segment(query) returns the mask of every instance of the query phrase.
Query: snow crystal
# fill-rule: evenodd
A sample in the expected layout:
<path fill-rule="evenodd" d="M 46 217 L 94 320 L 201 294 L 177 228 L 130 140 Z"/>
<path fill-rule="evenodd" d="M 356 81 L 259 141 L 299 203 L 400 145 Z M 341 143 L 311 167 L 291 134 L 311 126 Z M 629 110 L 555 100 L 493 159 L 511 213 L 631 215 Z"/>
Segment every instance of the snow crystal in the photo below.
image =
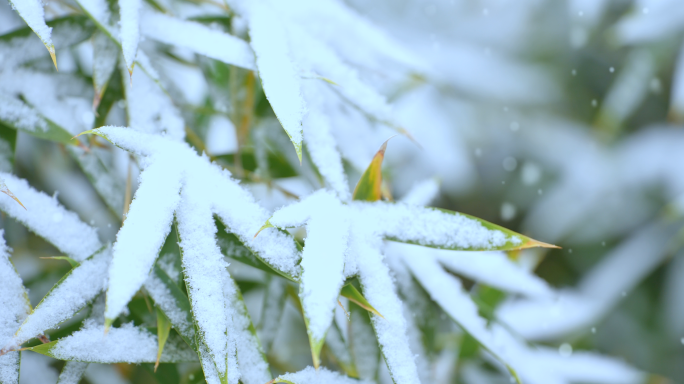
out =
<path fill-rule="evenodd" d="M 95 298 L 106 287 L 107 272 L 111 256 L 111 251 L 108 247 L 83 262 L 79 266 L 71 270 L 43 299 L 26 319 L 12 340 L 13 345 L 19 345 L 43 333 L 47 330 L 55 327 L 62 322 L 70 318 Z"/>
<path fill-rule="evenodd" d="M 256 62 L 264 91 L 276 115 L 290 138 L 294 144 L 298 154 L 301 160 L 302 120 L 306 110 L 306 106 L 301 94 L 299 75 L 290 57 L 287 40 L 280 19 L 274 10 L 265 4 L 258 2 L 252 7 L 249 18 L 251 45 L 256 54 Z"/>
<path fill-rule="evenodd" d="M 129 73 L 133 72 L 134 63 L 138 49 L 138 45 L 140 32 L 140 20 L 141 0 L 119 0 L 121 32 L 121 43 L 126 66 Z"/>
<path fill-rule="evenodd" d="M 123 226 L 117 235 L 117 240 L 114 245 L 112 263 L 109 273 L 109 287 L 107 293 L 107 308 L 106 317 L 114 320 L 145 281 L 170 230 L 174 212 L 180 199 L 178 192 L 181 187 L 182 168 L 175 153 L 163 153 L 144 169 L 140 175 L 140 185 L 130 206 L 129 212 Z"/>
<path fill-rule="evenodd" d="M 166 43 L 190 49 L 197 53 L 234 65 L 251 70 L 256 69 L 253 52 L 245 41 L 220 31 L 211 29 L 198 23 L 178 19 L 156 12 L 149 11 L 144 13 L 141 25 L 142 33 L 148 37 Z"/>
<path fill-rule="evenodd" d="M 277 381 L 280 379 L 299 384 L 316 384 L 320 383 L 333 384 L 369 384 L 369 381 L 359 381 L 343 376 L 339 373 L 330 371 L 324 368 L 315 369 L 309 366 L 303 370 L 295 373 L 289 373 L 279 376 L 275 383 L 282 381 Z"/>
<path fill-rule="evenodd" d="M 76 214 L 68 211 L 58 203 L 56 199 L 33 189 L 25 180 L 17 178 L 10 174 L 0 172 L 0 178 L 5 180 L 9 188 L 22 202 L 27 209 L 23 208 L 8 196 L 0 195 L 0 209 L 23 224 L 32 231 L 47 240 L 69 256 L 78 261 L 83 261 L 101 247 L 96 230 L 81 221 Z"/>
<path fill-rule="evenodd" d="M 56 358 L 64 360 L 72 360 L 86 362 L 115 363 L 123 362 L 128 363 L 152 363 L 156 361 L 158 346 L 157 337 L 145 329 L 136 327 L 131 324 L 125 324 L 118 328 L 111 328 L 106 335 L 103 326 L 97 325 L 93 322 L 86 321 L 83 328 L 69 336 L 62 338 L 50 349 L 50 353 Z M 171 336 L 165 346 L 160 362 L 173 362 L 196 361 L 197 355 L 181 341 Z"/>

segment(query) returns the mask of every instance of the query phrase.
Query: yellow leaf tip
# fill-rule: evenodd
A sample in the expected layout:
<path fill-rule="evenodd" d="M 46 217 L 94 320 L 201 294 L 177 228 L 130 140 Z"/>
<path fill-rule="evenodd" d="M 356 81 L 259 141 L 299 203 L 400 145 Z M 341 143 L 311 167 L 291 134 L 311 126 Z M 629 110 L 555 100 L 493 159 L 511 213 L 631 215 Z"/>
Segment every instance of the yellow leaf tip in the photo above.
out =
<path fill-rule="evenodd" d="M 267 221 L 256 233 L 253 238 L 254 240 L 259 234 L 259 233 L 265 229 L 275 227 L 269 222 L 271 221 Z"/>
<path fill-rule="evenodd" d="M 54 65 L 57 71 L 58 71 L 58 67 L 56 59 L 56 54 L 55 50 L 54 45 L 49 45 L 51 46 L 46 46 L 48 50 Z"/>

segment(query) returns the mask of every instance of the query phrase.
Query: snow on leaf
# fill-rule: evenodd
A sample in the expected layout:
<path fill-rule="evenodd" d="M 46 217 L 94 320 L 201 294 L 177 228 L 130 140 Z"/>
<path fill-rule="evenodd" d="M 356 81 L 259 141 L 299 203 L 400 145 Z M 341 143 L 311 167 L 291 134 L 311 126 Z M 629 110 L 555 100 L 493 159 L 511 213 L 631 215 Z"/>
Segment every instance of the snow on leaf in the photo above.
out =
<path fill-rule="evenodd" d="M 319 383 L 334 384 L 369 384 L 369 381 L 361 381 L 346 377 L 336 372 L 333 372 L 323 368 L 316 369 L 312 367 L 308 367 L 303 370 L 295 373 L 288 373 L 280 376 L 271 382 L 268 383 L 306 384 L 315 384 Z"/>
<path fill-rule="evenodd" d="M 161 42 L 191 49 L 195 52 L 223 62 L 251 70 L 256 70 L 254 55 L 248 43 L 238 38 L 195 22 L 181 20 L 158 12 L 149 11 L 143 13 L 141 28 L 142 35 Z"/>
<path fill-rule="evenodd" d="M 140 175 L 140 185 L 131 204 L 129 212 L 123 226 L 119 232 L 113 248 L 113 260 L 109 272 L 109 287 L 107 291 L 107 303 L 106 318 L 110 321 L 114 320 L 145 281 L 169 232 L 174 212 L 179 202 L 178 192 L 181 187 L 182 172 L 183 168 L 174 152 L 172 147 L 149 162 Z"/>
<path fill-rule="evenodd" d="M 157 337 L 147 330 L 130 324 L 125 324 L 118 328 L 111 328 L 105 336 L 104 327 L 91 320 L 87 320 L 82 329 L 70 335 L 59 340 L 29 348 L 31 350 L 60 360 L 96 363 L 155 363 L 157 352 Z M 160 360 L 163 363 L 188 362 L 197 361 L 197 355 L 180 338 L 174 335 L 169 338 Z"/>
<path fill-rule="evenodd" d="M 382 165 L 388 141 L 384 142 L 373 158 L 370 164 L 361 177 L 361 178 L 357 184 L 353 194 L 353 199 L 361 201 L 377 201 L 381 199 L 382 195 L 381 191 L 382 179 Z"/>
<path fill-rule="evenodd" d="M 106 284 L 107 271 L 111 256 L 111 248 L 104 248 L 91 257 L 81 262 L 79 266 L 69 271 L 48 293 L 25 320 L 14 336 L 11 341 L 11 347 L 16 347 L 58 325 L 62 322 L 70 318 L 95 298 L 104 288 Z"/>
<path fill-rule="evenodd" d="M 89 180 L 94 188 L 101 197 L 111 212 L 117 216 L 123 211 L 125 188 L 123 180 L 116 175 L 114 171 L 105 165 L 100 154 L 101 149 L 92 147 L 87 151 L 83 148 L 78 146 L 68 146 L 67 150 L 78 164 L 83 172 Z"/>
<path fill-rule="evenodd" d="M 56 199 L 33 189 L 25 180 L 17 178 L 10 174 L 0 172 L 0 178 L 4 179 L 15 193 L 20 196 L 22 200 L 32 210 L 28 211 L 9 199 L 0 199 L 0 210 L 14 218 L 35 233 L 47 240 L 54 245 L 62 252 L 77 261 L 82 261 L 99 249 L 101 245 L 95 229 L 82 222 L 75 213 L 70 212 L 60 205 Z"/>
<path fill-rule="evenodd" d="M 95 31 L 92 38 L 93 50 L 93 82 L 95 93 L 93 103 L 93 110 L 96 110 L 101 100 L 110 79 L 115 70 L 118 57 L 118 48 L 112 39 L 100 31 Z"/>
<path fill-rule="evenodd" d="M 137 53 L 140 34 L 140 15 L 142 3 L 141 0 L 118 0 L 120 10 L 121 28 L 121 42 L 125 63 L 132 81 L 132 76 Z"/>
<path fill-rule="evenodd" d="M 17 273 L 9 258 L 9 249 L 6 245 L 4 238 L 4 231 L 0 229 L 0 309 L 0 349 L 4 354 L 0 354 L 0 383 L 14 384 L 19 382 L 19 363 L 20 357 L 19 352 L 8 352 L 4 348 L 11 340 L 13 334 L 23 320 L 31 311 L 31 307 L 26 290 L 23 285 L 21 278 Z"/>
<path fill-rule="evenodd" d="M 0 94 L 0 122 L 19 130 L 23 131 L 40 138 L 63 143 L 70 143 L 72 135 L 56 124 L 43 116 L 37 109 L 18 99 L 4 94 Z"/>
<path fill-rule="evenodd" d="M 9 0 L 10 4 L 25 21 L 41 40 L 48 50 L 56 69 L 57 67 L 55 49 L 51 36 L 52 32 L 52 28 L 48 27 L 45 22 L 43 6 L 39 0 Z"/>
<path fill-rule="evenodd" d="M 294 145 L 300 164 L 302 160 L 302 120 L 306 112 L 306 105 L 301 93 L 300 79 L 289 52 L 288 43 L 281 21 L 275 11 L 270 7 L 270 3 L 259 1 L 250 6 L 249 27 L 252 47 L 256 55 L 256 63 L 264 91 L 278 119 Z"/>
<path fill-rule="evenodd" d="M 301 265 L 302 271 L 300 289 L 300 297 L 303 308 L 311 346 L 314 366 L 318 367 L 320 363 L 320 352 L 324 342 L 325 334 L 333 319 L 333 314 L 344 279 L 344 262 L 349 230 L 349 221 L 342 206 L 335 196 L 326 190 L 321 190 L 300 201 L 276 211 L 269 221 L 273 225 L 280 228 L 296 226 L 307 223 L 307 240 L 303 250 Z"/>
<path fill-rule="evenodd" d="M 67 361 L 61 371 L 58 379 L 57 384 L 78 384 L 82 379 L 89 364 L 90 363 L 85 362 L 73 361 Z"/>
<path fill-rule="evenodd" d="M 237 285 L 226 269 L 223 270 L 224 290 L 224 294 L 226 306 L 232 316 L 232 329 L 228 332 L 232 332 L 235 338 L 237 357 L 237 363 L 239 368 L 240 380 L 245 384 L 262 384 L 271 379 L 268 363 L 260 345 L 253 325 L 239 289 Z"/>

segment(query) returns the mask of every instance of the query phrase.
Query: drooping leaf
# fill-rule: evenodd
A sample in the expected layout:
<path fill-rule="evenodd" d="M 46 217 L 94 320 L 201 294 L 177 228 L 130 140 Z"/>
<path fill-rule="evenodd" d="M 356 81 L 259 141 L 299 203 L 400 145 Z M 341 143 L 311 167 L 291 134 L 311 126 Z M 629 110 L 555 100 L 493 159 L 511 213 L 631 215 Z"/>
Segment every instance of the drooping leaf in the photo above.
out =
<path fill-rule="evenodd" d="M 383 163 L 385 151 L 389 140 L 384 142 L 376 154 L 368 167 L 364 172 L 356 186 L 353 195 L 353 200 L 366 201 L 377 201 L 381 199 L 382 195 L 381 189 L 382 181 L 382 164 Z"/>
<path fill-rule="evenodd" d="M 265 4 L 254 2 L 250 10 L 249 23 L 251 45 L 256 55 L 256 63 L 264 92 L 281 124 L 293 143 L 300 162 L 302 161 L 302 120 L 306 110 L 306 104 L 301 95 L 300 78 L 291 59 L 288 47 L 288 42 L 280 20 L 274 10 Z"/>
<path fill-rule="evenodd" d="M 167 340 L 171 329 L 171 323 L 165 314 L 161 310 L 157 308 L 156 312 L 157 318 L 157 333 L 158 347 L 157 358 L 155 364 L 154 371 L 156 372 Z"/>
<path fill-rule="evenodd" d="M 348 283 L 344 286 L 340 292 L 340 294 L 364 309 L 381 317 L 383 317 L 378 311 L 373 308 L 358 290 L 353 285 Z"/>
<path fill-rule="evenodd" d="M 119 5 L 121 25 L 121 42 L 125 64 L 131 78 L 133 73 L 140 35 L 140 15 L 142 4 L 141 0 L 118 0 Z"/>
<path fill-rule="evenodd" d="M 43 7 L 39 0 L 9 0 L 10 4 L 24 20 L 40 39 L 48 50 L 54 65 L 57 70 L 57 66 L 55 48 L 51 38 L 52 30 L 45 22 Z"/>

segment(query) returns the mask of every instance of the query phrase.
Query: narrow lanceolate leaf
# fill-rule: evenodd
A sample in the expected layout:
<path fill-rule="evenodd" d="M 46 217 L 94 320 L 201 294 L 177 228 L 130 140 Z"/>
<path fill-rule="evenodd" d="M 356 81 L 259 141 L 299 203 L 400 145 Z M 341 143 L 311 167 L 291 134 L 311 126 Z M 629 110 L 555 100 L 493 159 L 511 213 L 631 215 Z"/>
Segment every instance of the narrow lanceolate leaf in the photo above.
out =
<path fill-rule="evenodd" d="M 165 43 L 190 49 L 195 52 L 223 62 L 229 64 L 252 70 L 256 69 L 254 54 L 246 41 L 195 22 L 181 20 L 158 12 L 150 11 L 144 13 L 141 24 L 141 33 L 147 37 Z"/>
<path fill-rule="evenodd" d="M 381 189 L 382 183 L 382 176 L 381 169 L 388 140 L 382 144 L 382 145 L 361 177 L 361 178 L 357 184 L 353 194 L 353 200 L 366 201 L 377 201 L 381 199 L 382 195 Z"/>
<path fill-rule="evenodd" d="M 165 315 L 158 307 L 156 311 L 157 317 L 157 329 L 158 347 L 157 358 L 154 369 L 156 373 L 158 367 L 163 350 L 170 333 L 171 327 L 171 323 L 166 315 Z"/>
<path fill-rule="evenodd" d="M 57 67 L 55 49 L 51 38 L 52 28 L 48 27 L 45 22 L 43 6 L 39 0 L 9 0 L 11 5 L 41 40 L 48 50 L 56 69 Z"/>
<path fill-rule="evenodd" d="M 358 209 L 365 211 L 369 220 L 376 218 L 379 229 L 384 235 L 386 239 L 441 249 L 478 251 L 491 250 L 515 250 L 536 247 L 559 248 L 554 245 L 543 243 L 502 227 L 472 216 L 452 211 L 434 208 L 413 206 L 399 203 L 376 202 L 372 205 L 368 204 L 357 204 Z"/>
<path fill-rule="evenodd" d="M 375 310 L 360 292 L 351 284 L 347 284 L 341 289 L 340 294 L 364 309 L 381 317 L 384 317 L 376 310 Z"/>
<path fill-rule="evenodd" d="M 318 367 L 320 363 L 320 352 L 325 340 L 325 335 L 333 319 L 333 315 L 344 279 L 344 263 L 350 224 L 342 205 L 332 193 L 322 190 L 298 202 L 276 211 L 269 222 L 275 226 L 281 228 L 296 226 L 307 223 L 307 240 L 303 250 L 301 266 L 302 270 L 299 296 L 302 303 L 307 330 L 311 346 L 314 366 Z"/>
<path fill-rule="evenodd" d="M 121 31 L 121 42 L 125 63 L 130 76 L 132 75 L 137 53 L 140 33 L 140 22 L 141 0 L 119 0 Z"/>
<path fill-rule="evenodd" d="M 272 8 L 265 4 L 254 2 L 249 18 L 251 45 L 256 55 L 256 62 L 264 91 L 278 119 L 294 145 L 298 157 L 301 164 L 302 156 L 302 120 L 306 110 L 306 105 L 301 93 L 300 77 L 291 59 L 284 29 L 278 16 Z"/>
<path fill-rule="evenodd" d="M 245 384 L 263 384 L 272 378 L 269 370 L 268 363 L 262 349 L 254 327 L 241 294 L 239 288 L 228 272 L 225 268 L 223 272 L 224 288 L 224 294 L 226 306 L 232 316 L 232 329 L 227 330 L 234 335 L 236 344 L 237 360 L 240 376 L 240 381 Z"/>
<path fill-rule="evenodd" d="M 12 346 L 16 347 L 58 325 L 62 322 L 70 318 L 94 299 L 104 289 L 107 276 L 107 271 L 111 257 L 111 251 L 108 247 L 103 249 L 84 261 L 77 267 L 68 272 L 48 293 L 25 320 L 12 339 Z"/>
<path fill-rule="evenodd" d="M 426 257 L 417 258 L 407 254 L 403 259 L 408 266 L 411 272 L 430 295 L 433 300 L 458 324 L 484 347 L 505 364 L 509 361 L 506 354 L 513 352 L 497 343 L 494 337 L 488 329 L 486 320 L 479 316 L 477 307 L 463 288 L 459 280 L 443 270 L 434 258 Z M 506 365 L 512 375 L 520 382 L 513 367 Z"/>
<path fill-rule="evenodd" d="M 280 376 L 270 383 L 302 384 L 316 384 L 320 383 L 333 384 L 370 384 L 370 381 L 361 381 L 346 377 L 336 372 L 330 371 L 324 368 L 316 369 L 312 367 L 308 367 L 303 370 L 298 372 L 285 374 Z"/>
<path fill-rule="evenodd" d="M 27 208 L 21 203 L 21 202 L 9 189 L 2 178 L 0 178 L 0 191 L 14 200 L 25 209 Z"/>
<path fill-rule="evenodd" d="M 107 292 L 107 307 L 105 315 L 109 325 L 121 312 L 133 296 L 145 282 L 157 256 L 170 230 L 174 211 L 178 204 L 182 170 L 181 164 L 177 163 L 172 153 L 163 154 L 144 169 L 140 176 L 140 186 L 137 190 L 128 215 L 114 245 L 112 263 L 109 273 L 109 286 Z"/>
<path fill-rule="evenodd" d="M 17 178 L 10 174 L 0 172 L 0 178 L 4 179 L 15 194 L 21 197 L 22 202 L 29 207 L 29 212 L 10 199 L 0 198 L 0 211 L 4 212 L 24 225 L 33 232 L 47 240 L 54 245 L 62 252 L 77 261 L 82 261 L 97 251 L 101 246 L 95 229 L 82 222 L 76 214 L 68 211 L 54 198 L 33 189 L 25 180 Z"/>
<path fill-rule="evenodd" d="M 157 337 L 151 332 L 146 329 L 127 324 L 119 328 L 110 328 L 106 336 L 104 336 L 105 327 L 93 324 L 88 324 L 82 329 L 62 339 L 30 348 L 30 350 L 61 360 L 94 363 L 155 363 L 156 359 L 158 346 Z M 197 355 L 179 336 L 171 335 L 167 342 L 160 360 L 163 363 L 192 362 L 197 360 Z"/>
<path fill-rule="evenodd" d="M 6 352 L 0 356 L 0 383 L 5 384 L 19 384 L 19 374 L 20 352 L 7 352 L 5 346 L 11 343 L 11 339 L 14 332 L 22 321 L 31 311 L 31 306 L 26 292 L 21 279 L 9 259 L 9 250 L 5 244 L 4 235 L 4 231 L 0 229 L 0 309 L 0 352 Z"/>
<path fill-rule="evenodd" d="M 93 51 L 93 83 L 95 92 L 93 102 L 93 110 L 96 110 L 101 100 L 110 79 L 116 68 L 119 48 L 113 40 L 103 32 L 96 30 L 92 37 Z"/>
<path fill-rule="evenodd" d="M 228 383 L 228 357 L 230 353 L 227 332 L 230 320 L 227 316 L 223 292 L 223 269 L 227 266 L 215 242 L 216 229 L 213 219 L 208 192 L 198 181 L 203 175 L 196 173 L 189 175 L 181 193 L 182 199 L 176 214 L 177 227 L 182 253 L 182 261 L 188 293 L 198 333 L 198 342 L 206 346 L 208 355 L 213 363 L 221 383 Z M 205 367 L 205 375 L 208 373 Z"/>

